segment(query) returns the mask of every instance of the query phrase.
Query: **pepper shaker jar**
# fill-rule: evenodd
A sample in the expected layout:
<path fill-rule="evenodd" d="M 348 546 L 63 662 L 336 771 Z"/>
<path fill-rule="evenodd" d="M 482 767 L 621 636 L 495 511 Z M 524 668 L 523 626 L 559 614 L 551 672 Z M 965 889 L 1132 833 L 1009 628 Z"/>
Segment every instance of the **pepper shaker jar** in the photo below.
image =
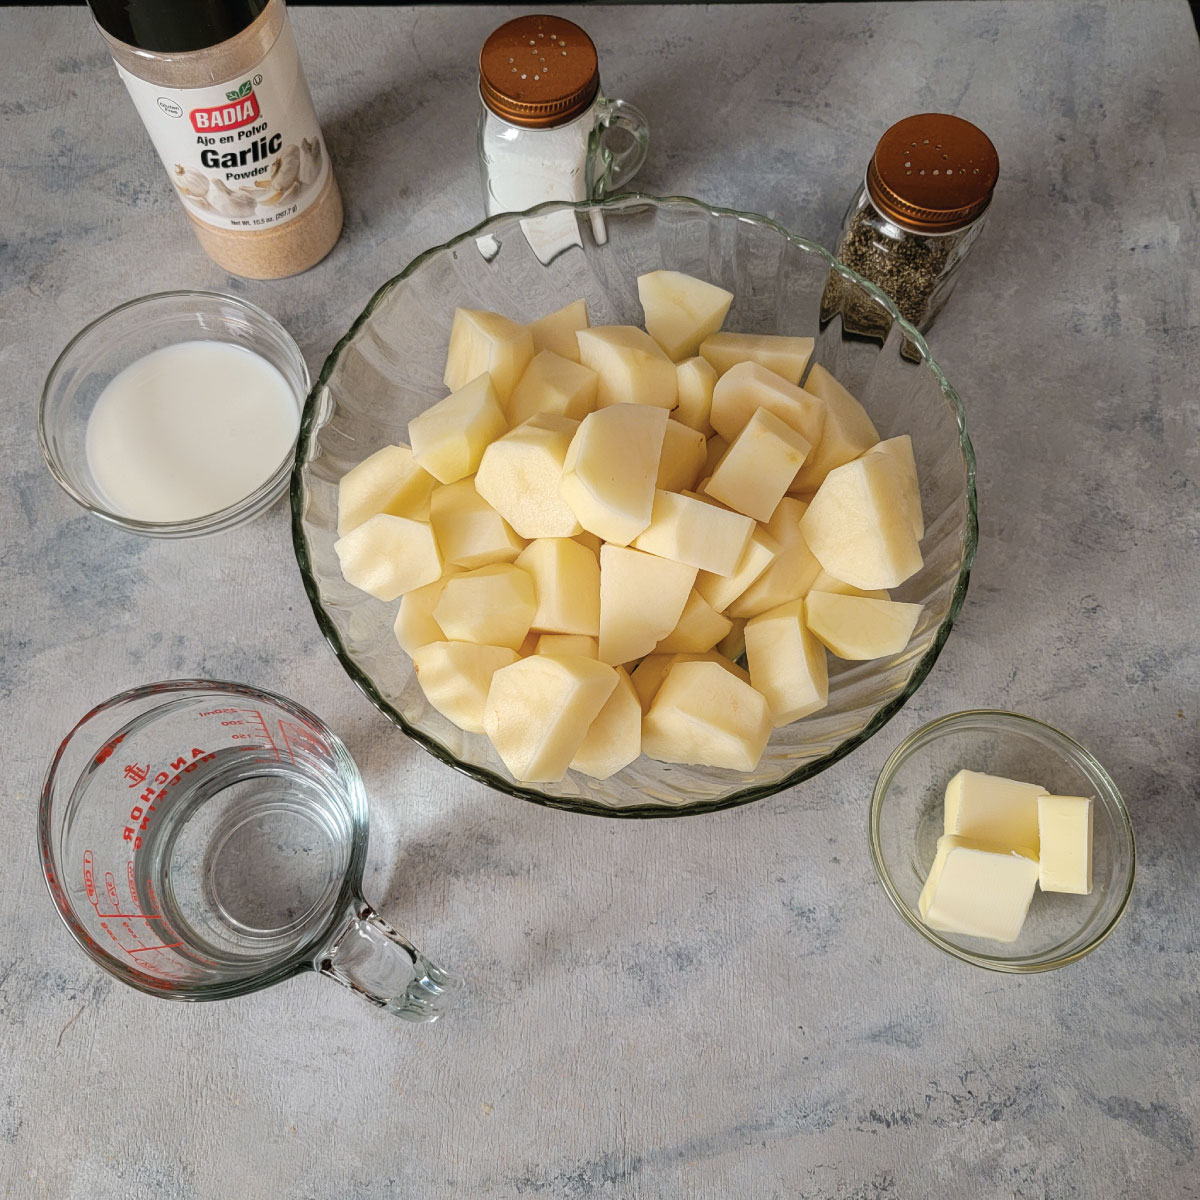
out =
<path fill-rule="evenodd" d="M 648 122 L 632 104 L 602 96 L 596 48 L 585 30 L 561 17 L 530 15 L 514 19 L 497 28 L 487 39 L 479 57 L 479 83 L 482 106 L 478 131 L 478 147 L 487 215 L 523 210 L 547 201 L 580 201 L 600 199 L 629 180 L 644 163 L 649 141 Z"/>
<path fill-rule="evenodd" d="M 950 295 L 963 262 L 981 232 L 998 176 L 999 165 L 996 149 L 988 137 L 970 122 L 949 114 L 927 113 L 907 117 L 888 129 L 878 143 L 863 180 L 847 210 L 835 252 L 837 258 L 889 294 L 904 317 L 920 331 L 927 329 Z"/>

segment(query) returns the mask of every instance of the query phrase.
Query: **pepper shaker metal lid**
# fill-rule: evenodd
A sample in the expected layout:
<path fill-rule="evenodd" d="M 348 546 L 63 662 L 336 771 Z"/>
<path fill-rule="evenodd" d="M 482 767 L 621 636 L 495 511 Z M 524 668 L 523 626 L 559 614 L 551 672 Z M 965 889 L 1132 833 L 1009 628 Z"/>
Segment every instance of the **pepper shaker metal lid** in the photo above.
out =
<path fill-rule="evenodd" d="M 504 120 L 523 127 L 544 128 L 567 122 L 587 110 L 599 92 L 598 58 L 593 41 L 583 29 L 564 18 L 545 15 L 528 15 L 511 20 L 495 30 L 484 43 L 479 60 L 481 97 L 489 109 Z"/>
<path fill-rule="evenodd" d="M 988 208 L 998 177 L 999 163 L 996 148 L 984 133 L 968 121 L 950 114 L 926 113 L 905 118 L 888 129 L 879 142 L 868 167 L 866 182 L 869 198 L 882 215 L 907 228 L 926 233 L 946 233 L 970 224 Z"/>

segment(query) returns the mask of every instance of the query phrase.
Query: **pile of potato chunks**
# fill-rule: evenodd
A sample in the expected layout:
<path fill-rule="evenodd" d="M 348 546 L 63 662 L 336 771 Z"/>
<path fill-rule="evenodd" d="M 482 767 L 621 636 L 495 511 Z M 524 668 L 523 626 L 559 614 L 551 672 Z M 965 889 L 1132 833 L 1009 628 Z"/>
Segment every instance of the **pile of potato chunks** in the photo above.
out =
<path fill-rule="evenodd" d="M 706 281 L 663 269 L 637 278 L 646 326 L 591 326 L 582 299 L 525 326 L 490 311 L 456 310 L 443 378 L 451 393 L 409 422 L 409 443 L 383 447 L 340 480 L 336 552 L 346 581 L 385 602 L 401 599 L 394 630 L 431 705 L 466 732 L 486 734 L 515 780 L 557 782 L 570 769 L 605 779 L 644 753 L 657 760 L 754 771 L 773 729 L 825 707 L 828 696 L 827 652 L 860 661 L 897 653 L 908 644 L 922 606 L 891 601 L 887 592 L 920 569 L 923 520 L 913 451 L 907 435 L 882 441 L 864 408 L 818 363 L 799 387 L 813 349 L 812 338 L 720 332 L 733 296 Z"/>

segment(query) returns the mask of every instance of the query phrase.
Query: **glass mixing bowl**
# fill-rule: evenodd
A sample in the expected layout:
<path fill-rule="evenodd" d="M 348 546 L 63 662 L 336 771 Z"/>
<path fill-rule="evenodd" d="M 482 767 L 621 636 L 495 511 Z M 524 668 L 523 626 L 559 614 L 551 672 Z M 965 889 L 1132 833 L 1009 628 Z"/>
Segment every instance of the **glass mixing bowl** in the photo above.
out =
<path fill-rule="evenodd" d="M 501 214 L 418 258 L 379 290 L 325 363 L 302 417 L 291 495 L 295 551 L 317 621 L 349 675 L 387 716 L 440 760 L 504 792 L 550 806 L 596 814 L 647 817 L 711 811 L 768 796 L 817 774 L 873 736 L 916 691 L 940 652 L 963 601 L 977 538 L 974 460 L 961 403 L 920 337 L 882 293 L 836 261 L 821 246 L 792 235 L 766 217 L 709 207 L 692 199 L 626 195 L 600 204 L 546 205 L 534 210 L 560 248 L 547 255 L 545 237 L 525 238 L 529 215 Z M 392 630 L 397 605 L 379 602 L 343 581 L 335 552 L 338 480 L 377 448 L 407 439 L 407 421 L 446 394 L 442 378 L 451 321 L 456 306 L 492 310 L 528 322 L 583 296 L 594 324 L 641 324 L 636 275 L 662 267 L 705 278 L 735 293 L 726 330 L 815 336 L 815 357 L 862 401 L 883 437 L 910 433 L 920 476 L 926 528 L 923 569 L 892 593 L 925 609 L 905 651 L 870 663 L 830 659 L 829 707 L 774 732 L 754 773 L 661 763 L 644 757 L 605 781 L 571 772 L 558 784 L 531 786 L 515 782 L 483 735 L 462 733 L 427 702 Z"/>
<path fill-rule="evenodd" d="M 997 710 L 973 710 L 945 716 L 918 729 L 896 748 L 881 771 L 872 796 L 869 825 L 872 860 L 889 897 L 906 922 L 941 950 L 981 967 L 1018 974 L 1061 967 L 1088 954 L 1112 931 L 1128 904 L 1135 873 L 1134 835 L 1129 815 L 1117 787 L 1099 762 L 1066 734 L 1029 717 Z M 1039 784 L 1052 794 L 1093 797 L 1092 892 L 1086 895 L 1036 891 L 1018 939 L 1011 944 L 930 929 L 921 919 L 917 901 L 935 856 L 937 841 L 942 832 L 946 784 L 961 768 Z"/>

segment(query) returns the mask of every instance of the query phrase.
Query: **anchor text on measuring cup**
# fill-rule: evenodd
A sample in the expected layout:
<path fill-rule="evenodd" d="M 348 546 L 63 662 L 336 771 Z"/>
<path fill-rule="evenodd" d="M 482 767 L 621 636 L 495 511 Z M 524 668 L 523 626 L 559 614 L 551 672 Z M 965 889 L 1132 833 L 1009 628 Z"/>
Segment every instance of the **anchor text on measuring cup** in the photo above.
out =
<path fill-rule="evenodd" d="M 158 803 L 185 775 L 195 770 L 200 765 L 213 759 L 215 755 L 198 748 L 192 748 L 190 762 L 186 755 L 181 755 L 170 763 L 168 769 L 158 772 L 151 783 L 144 789 L 138 798 L 139 802 L 131 807 L 128 818 L 129 824 L 125 825 L 122 835 L 124 841 L 133 843 L 134 850 L 140 849 L 142 844 L 141 834 L 147 830 Z M 135 774 L 139 776 L 144 769 L 148 778 L 148 768 L 135 767 Z M 125 770 L 130 773 L 133 764 Z"/>

